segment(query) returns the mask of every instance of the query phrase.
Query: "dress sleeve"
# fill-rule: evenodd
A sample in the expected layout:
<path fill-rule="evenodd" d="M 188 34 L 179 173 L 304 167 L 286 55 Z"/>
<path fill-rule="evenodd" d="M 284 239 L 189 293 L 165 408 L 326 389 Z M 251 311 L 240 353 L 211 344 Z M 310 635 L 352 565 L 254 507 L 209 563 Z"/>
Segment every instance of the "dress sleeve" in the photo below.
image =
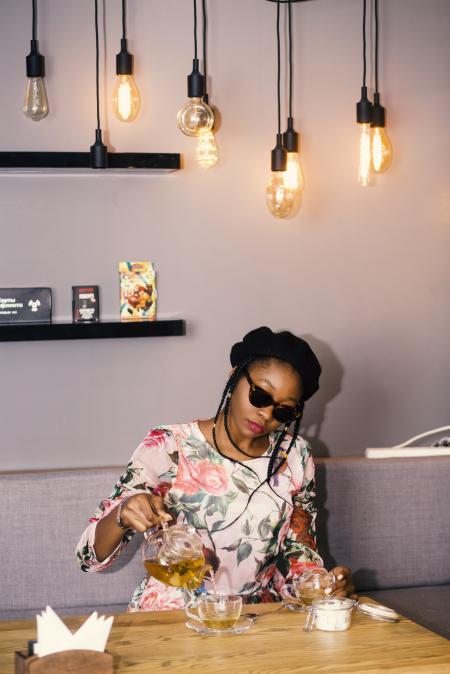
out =
<path fill-rule="evenodd" d="M 171 431 L 165 428 L 157 428 L 152 430 L 134 452 L 124 474 L 119 478 L 111 495 L 100 503 L 97 509 L 90 519 L 87 527 L 81 537 L 76 549 L 76 557 L 83 571 L 101 571 L 107 568 L 121 552 L 131 539 L 135 532 L 131 531 L 125 531 L 117 547 L 106 559 L 101 562 L 97 559 L 94 546 L 97 523 L 118 506 L 121 500 L 138 493 L 151 493 L 164 497 L 176 476 L 178 459 L 176 441 Z"/>
<path fill-rule="evenodd" d="M 299 489 L 293 496 L 293 508 L 285 538 L 282 542 L 280 551 L 282 558 L 282 563 L 277 565 L 279 569 L 282 568 L 283 576 L 287 577 L 294 574 L 299 574 L 311 567 L 323 566 L 323 561 L 317 551 L 315 524 L 317 512 L 317 508 L 315 500 L 314 464 L 308 444 L 304 450 L 304 470 L 303 481 Z"/>

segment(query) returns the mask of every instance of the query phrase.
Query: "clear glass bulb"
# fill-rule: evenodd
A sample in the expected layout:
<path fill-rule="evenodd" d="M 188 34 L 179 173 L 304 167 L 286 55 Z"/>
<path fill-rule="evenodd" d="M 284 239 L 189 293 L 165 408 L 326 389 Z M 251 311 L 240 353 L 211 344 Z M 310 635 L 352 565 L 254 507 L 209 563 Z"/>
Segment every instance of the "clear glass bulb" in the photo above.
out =
<path fill-rule="evenodd" d="M 133 121 L 138 115 L 140 107 L 140 95 L 133 76 L 134 75 L 128 74 L 129 75 L 119 74 L 114 87 L 112 97 L 114 115 L 121 121 L 128 122 Z"/>
<path fill-rule="evenodd" d="M 269 209 L 274 216 L 280 218 L 286 218 L 290 213 L 294 203 L 295 193 L 292 189 L 287 188 L 285 182 L 285 171 L 272 171 L 270 180 L 266 190 L 266 202 Z"/>
<path fill-rule="evenodd" d="M 304 181 L 301 167 L 299 154 L 296 152 L 287 152 L 287 165 L 286 170 L 284 173 L 284 181 L 286 188 L 298 192 L 302 190 L 304 186 Z"/>
<path fill-rule="evenodd" d="M 214 115 L 212 109 L 205 103 L 201 97 L 192 97 L 179 109 L 177 116 L 177 120 L 179 128 L 185 135 L 191 136 L 199 136 L 208 132 L 212 129 L 214 122 Z"/>
<path fill-rule="evenodd" d="M 366 186 L 370 184 L 371 172 L 370 174 L 371 164 L 371 127 L 370 123 L 362 123 L 364 124 L 359 124 L 360 128 L 359 155 L 358 180 L 362 186 Z"/>
<path fill-rule="evenodd" d="M 39 121 L 47 116 L 49 111 L 48 102 L 45 85 L 43 77 L 30 77 L 28 80 L 24 102 L 23 111 L 26 116 L 35 121 Z"/>
<path fill-rule="evenodd" d="M 219 162 L 219 151 L 213 132 L 210 131 L 199 136 L 195 154 L 197 162 L 201 168 L 206 169 L 214 167 Z"/>
<path fill-rule="evenodd" d="M 373 167 L 376 172 L 381 173 L 385 171 L 389 166 L 391 162 L 392 154 L 391 144 L 384 127 L 380 127 L 374 126 L 372 132 L 372 157 Z"/>

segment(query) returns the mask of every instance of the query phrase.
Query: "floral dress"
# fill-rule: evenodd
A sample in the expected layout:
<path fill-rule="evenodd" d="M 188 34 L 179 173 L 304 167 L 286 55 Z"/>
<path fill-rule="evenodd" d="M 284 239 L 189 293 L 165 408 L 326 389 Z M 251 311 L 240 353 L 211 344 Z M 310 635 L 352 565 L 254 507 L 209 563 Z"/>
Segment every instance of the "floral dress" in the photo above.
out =
<path fill-rule="evenodd" d="M 274 433 L 270 435 L 269 447 L 264 455 L 241 463 L 224 457 L 206 441 L 197 422 L 179 425 L 159 426 L 152 430 L 134 452 L 126 471 L 119 479 L 112 494 L 100 504 L 78 543 L 76 555 L 83 571 L 101 571 L 108 567 L 128 543 L 135 532 L 125 532 L 117 548 L 101 563 L 96 558 L 94 547 L 96 523 L 116 508 L 120 500 L 139 492 L 163 496 L 166 507 L 179 523 L 193 525 L 202 539 L 206 561 L 214 567 L 217 590 L 226 593 L 241 594 L 247 603 L 279 600 L 282 586 L 289 575 L 324 563 L 316 551 L 315 535 L 314 466 L 308 444 L 299 437 L 279 472 L 267 483 L 268 462 L 278 436 Z M 164 585 L 152 577 L 145 577 L 134 592 L 128 610 L 135 611 L 181 608 L 185 603 L 182 590 Z"/>

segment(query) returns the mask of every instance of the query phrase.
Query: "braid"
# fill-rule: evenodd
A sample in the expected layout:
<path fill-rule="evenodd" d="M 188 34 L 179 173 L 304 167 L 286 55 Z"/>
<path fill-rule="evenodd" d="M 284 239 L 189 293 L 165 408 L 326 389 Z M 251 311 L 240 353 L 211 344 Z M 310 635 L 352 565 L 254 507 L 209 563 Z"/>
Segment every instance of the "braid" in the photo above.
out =
<path fill-rule="evenodd" d="M 230 404 L 231 396 L 237 385 L 241 377 L 243 372 L 252 361 L 252 357 L 248 359 L 235 368 L 226 385 L 218 408 L 214 418 L 212 434 L 215 447 L 220 452 L 217 442 L 215 432 L 215 427 L 223 407 L 224 417 L 224 424 L 227 435 L 230 441 L 236 449 L 245 455 L 254 458 L 256 458 L 242 451 L 233 440 L 229 431 L 228 424 L 228 413 Z"/>
<path fill-rule="evenodd" d="M 274 477 L 281 467 L 288 456 L 295 443 L 299 433 L 301 421 L 304 408 L 304 401 L 302 400 L 299 404 L 299 411 L 295 421 L 290 442 L 287 450 L 282 453 L 281 459 L 276 466 L 275 464 L 278 457 L 280 448 L 287 434 L 287 425 L 285 428 L 280 434 L 278 438 L 271 456 L 268 468 L 267 479 L 269 482 L 272 477 Z"/>

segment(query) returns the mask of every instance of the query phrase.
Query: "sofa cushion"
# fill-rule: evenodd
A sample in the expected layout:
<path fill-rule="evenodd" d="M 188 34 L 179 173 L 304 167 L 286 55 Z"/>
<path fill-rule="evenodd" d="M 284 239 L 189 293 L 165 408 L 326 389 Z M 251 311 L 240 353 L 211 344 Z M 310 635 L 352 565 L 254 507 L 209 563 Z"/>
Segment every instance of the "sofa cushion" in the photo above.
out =
<path fill-rule="evenodd" d="M 319 549 L 328 567 L 338 564 L 350 567 L 353 571 L 356 586 L 359 591 L 450 583 L 450 528 L 448 522 L 450 507 L 450 457 L 403 458 L 374 460 L 356 457 L 316 459 L 316 477 L 319 506 L 318 525 L 318 539 Z"/>
<path fill-rule="evenodd" d="M 379 602 L 394 609 L 404 616 L 450 640 L 450 585 L 445 586 L 433 586 L 396 589 L 373 591 L 367 594 Z"/>

